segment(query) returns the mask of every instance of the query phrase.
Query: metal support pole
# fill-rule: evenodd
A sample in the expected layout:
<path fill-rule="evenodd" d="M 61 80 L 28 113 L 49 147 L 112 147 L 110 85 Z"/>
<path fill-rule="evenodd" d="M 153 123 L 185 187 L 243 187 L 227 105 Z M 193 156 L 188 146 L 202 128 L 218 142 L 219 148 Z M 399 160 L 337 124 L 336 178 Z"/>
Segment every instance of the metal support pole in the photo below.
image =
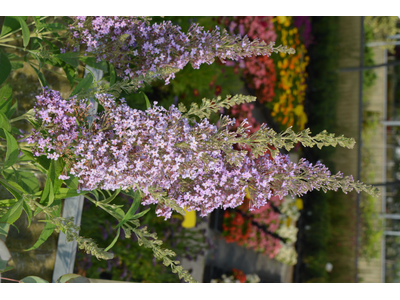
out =
<path fill-rule="evenodd" d="M 361 131 L 362 126 L 363 112 L 363 76 L 364 56 L 364 49 L 365 45 L 364 40 L 364 18 L 365 17 L 361 16 L 361 26 L 360 49 L 360 65 L 359 76 L 360 80 L 359 85 L 359 108 L 358 141 L 358 149 L 357 176 L 358 180 L 361 180 L 361 158 L 362 136 L 362 129 Z M 360 245 L 359 236 L 360 232 L 359 228 L 360 216 L 360 204 L 361 196 L 358 192 L 357 196 L 356 211 L 356 251 L 355 268 L 356 272 L 355 281 L 357 283 L 359 282 L 358 265 L 358 258 Z"/>

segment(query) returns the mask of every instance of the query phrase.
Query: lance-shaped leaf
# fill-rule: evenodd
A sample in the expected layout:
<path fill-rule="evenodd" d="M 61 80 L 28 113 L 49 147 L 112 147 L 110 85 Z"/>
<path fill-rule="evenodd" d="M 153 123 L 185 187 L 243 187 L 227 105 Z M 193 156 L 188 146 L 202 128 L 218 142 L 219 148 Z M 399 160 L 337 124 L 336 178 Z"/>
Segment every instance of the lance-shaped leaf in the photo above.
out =
<path fill-rule="evenodd" d="M 25 251 L 29 251 L 33 250 L 37 248 L 41 245 L 51 236 L 54 231 L 56 227 L 54 224 L 47 222 L 46 222 L 44 226 L 43 230 L 40 235 L 39 238 L 34 245 L 30 248 L 25 250 Z"/>
<path fill-rule="evenodd" d="M 11 131 L 11 126 L 8 118 L 1 110 L 0 112 L 0 128 L 2 128 L 9 132 Z"/>
<path fill-rule="evenodd" d="M 54 200 L 54 184 L 50 178 L 49 175 L 46 180 L 45 186 L 42 196 L 40 200 L 40 203 L 46 205 L 44 206 L 48 206 L 52 204 Z"/>
<path fill-rule="evenodd" d="M 12 99 L 12 89 L 10 85 L 9 84 L 5 84 L 4 86 L 0 88 L 0 111 L 4 113 L 5 114 L 7 114 L 11 107 Z"/>
<path fill-rule="evenodd" d="M 49 222 L 46 222 L 44 228 L 39 237 L 38 241 L 30 248 L 25 250 L 26 251 L 34 250 L 44 243 L 52 234 L 54 231 L 56 227 L 55 225 Z M 61 200 L 55 200 L 51 207 L 55 206 L 59 207 L 57 209 L 54 213 L 55 217 L 61 215 Z M 48 216 L 46 216 L 46 221 L 50 220 Z"/>
<path fill-rule="evenodd" d="M 8 169 L 3 171 L 3 174 L 5 178 L 8 182 L 12 182 L 17 183 L 19 187 L 21 187 L 24 192 L 28 194 L 34 194 L 38 192 L 39 192 L 39 184 L 38 180 L 35 175 L 31 172 L 24 171 L 20 169 L 17 170 L 13 169 Z"/>
<path fill-rule="evenodd" d="M 120 192 L 121 189 L 119 189 L 115 191 L 114 194 L 113 194 L 108 198 L 105 199 L 101 201 L 101 203 L 106 204 L 107 204 L 113 201 Z"/>
<path fill-rule="evenodd" d="M 83 276 L 76 274 L 64 274 L 66 275 L 62 275 L 59 279 L 57 279 L 56 283 L 90 283 L 89 279 Z"/>
<path fill-rule="evenodd" d="M 17 17 L 18 20 L 21 26 L 22 30 L 23 40 L 23 45 L 25 49 L 29 43 L 30 39 L 30 32 L 28 27 L 25 21 L 21 17 Z"/>
<path fill-rule="evenodd" d="M 28 220 L 28 228 L 30 227 L 32 218 L 32 211 L 30 207 L 26 201 L 25 200 L 24 198 L 23 205 L 23 209 L 25 212 L 27 216 Z"/>
<path fill-rule="evenodd" d="M 42 72 L 35 67 L 31 64 L 30 64 L 31 66 L 35 71 L 38 77 L 40 83 L 42 87 L 47 87 L 48 85 L 48 84 Z"/>
<path fill-rule="evenodd" d="M 5 169 L 13 165 L 17 160 L 19 155 L 19 151 L 18 144 L 15 138 L 9 133 L 5 130 L 4 131 L 7 141 L 7 148 L 5 160 L 4 164 L 3 169 Z"/>
<path fill-rule="evenodd" d="M 0 207 L 9 207 L 13 205 L 17 202 L 18 202 L 18 200 L 14 198 L 15 199 L 1 199 L 0 202 Z"/>
<path fill-rule="evenodd" d="M 104 61 L 97 62 L 97 59 L 93 57 L 79 57 L 79 60 L 83 62 L 87 65 L 96 69 L 102 70 L 103 72 L 107 72 L 108 70 L 108 66 L 106 62 Z"/>
<path fill-rule="evenodd" d="M 76 71 L 74 67 L 72 65 L 64 63 L 62 66 L 62 68 L 64 71 L 71 86 L 71 89 L 74 86 L 75 82 L 75 77 Z"/>
<path fill-rule="evenodd" d="M 139 190 L 136 190 L 133 194 L 133 202 L 130 208 L 123 218 L 119 223 L 117 226 L 118 229 L 120 227 L 128 221 L 134 216 L 136 212 L 139 207 L 141 200 L 141 198 Z"/>
<path fill-rule="evenodd" d="M 21 283 L 49 283 L 48 281 L 42 278 L 35 276 L 28 276 L 24 278 L 21 281 Z"/>
<path fill-rule="evenodd" d="M 10 109 L 8 113 L 6 114 L 8 118 L 11 118 L 15 112 L 18 106 L 18 102 L 16 101 Z"/>
<path fill-rule="evenodd" d="M 60 188 L 56 194 L 55 195 L 55 200 L 57 200 L 69 198 L 81 195 L 83 195 L 89 192 L 90 191 L 82 191 L 79 193 L 77 193 L 76 189 L 64 188 Z"/>
<path fill-rule="evenodd" d="M 2 184 L 14 197 L 18 200 L 22 199 L 22 190 L 14 185 L 13 185 L 2 178 L 0 178 L 0 184 Z"/>
<path fill-rule="evenodd" d="M 87 75 L 87 76 L 83 78 L 75 88 L 71 94 L 70 97 L 76 95 L 83 90 L 85 90 L 89 89 L 93 82 L 93 76 L 90 74 Z"/>
<path fill-rule="evenodd" d="M 118 231 L 116 236 L 112 242 L 104 251 L 107 251 L 113 247 L 117 241 L 120 234 L 120 228 L 118 228 Z"/>
<path fill-rule="evenodd" d="M 144 92 L 141 91 L 140 93 L 142 93 L 144 97 L 146 104 L 146 109 L 152 108 L 151 107 L 151 105 L 149 100 L 147 96 Z"/>
<path fill-rule="evenodd" d="M 23 199 L 21 198 L 18 202 L 8 209 L 7 213 L 0 218 L 0 223 L 6 223 L 13 224 L 20 216 L 22 212 L 23 206 Z"/>
<path fill-rule="evenodd" d="M 18 19 L 18 17 L 14 16 L 6 16 L 4 20 L 3 26 L 1 32 L 0 37 L 5 35 L 22 27 Z M 27 18 L 26 16 L 25 16 L 23 17 L 19 17 L 22 18 L 25 22 Z"/>
<path fill-rule="evenodd" d="M 69 53 L 64 53 L 53 55 L 56 57 L 60 59 L 70 65 L 74 67 L 75 68 L 77 68 L 79 64 L 79 62 L 77 58 L 79 54 L 80 53 L 74 52 L 67 52 Z"/>
<path fill-rule="evenodd" d="M 0 49 L 0 85 L 4 83 L 10 74 L 12 69 L 11 64 L 6 54 Z"/>
<path fill-rule="evenodd" d="M 116 81 L 116 76 L 117 78 L 116 74 L 115 69 L 112 64 L 109 64 L 110 81 L 110 86 L 114 85 L 114 84 Z"/>

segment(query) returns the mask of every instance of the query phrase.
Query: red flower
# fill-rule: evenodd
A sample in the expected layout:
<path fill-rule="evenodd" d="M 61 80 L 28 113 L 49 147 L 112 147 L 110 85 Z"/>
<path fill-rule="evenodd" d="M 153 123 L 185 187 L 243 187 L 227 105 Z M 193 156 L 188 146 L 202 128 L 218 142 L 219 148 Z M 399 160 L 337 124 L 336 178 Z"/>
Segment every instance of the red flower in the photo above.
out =
<path fill-rule="evenodd" d="M 199 91 L 196 89 L 195 90 L 194 88 L 193 93 L 196 98 L 199 94 Z"/>
<path fill-rule="evenodd" d="M 241 283 L 245 283 L 246 281 L 246 276 L 243 271 L 236 269 L 232 269 L 232 272 L 235 279 L 240 281 Z"/>
<path fill-rule="evenodd" d="M 215 91 L 215 95 L 218 96 L 221 92 L 222 91 L 221 86 L 217 85 Z"/>

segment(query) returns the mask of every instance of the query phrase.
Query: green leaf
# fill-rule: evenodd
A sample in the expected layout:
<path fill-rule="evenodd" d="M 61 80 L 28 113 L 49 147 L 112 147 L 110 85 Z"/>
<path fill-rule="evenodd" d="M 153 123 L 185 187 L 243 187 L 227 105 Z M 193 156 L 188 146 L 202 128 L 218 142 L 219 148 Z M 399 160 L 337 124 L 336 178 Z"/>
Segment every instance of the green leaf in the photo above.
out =
<path fill-rule="evenodd" d="M 0 241 L 1 239 L 4 243 L 5 241 L 9 231 L 10 225 L 11 224 L 5 223 L 0 223 Z"/>
<path fill-rule="evenodd" d="M 151 107 L 151 105 L 149 100 L 147 96 L 144 92 L 141 91 L 140 93 L 142 93 L 146 102 L 146 109 L 152 108 Z"/>
<path fill-rule="evenodd" d="M 25 250 L 23 251 L 28 251 L 33 250 L 37 248 L 47 240 L 51 235 L 55 229 L 55 225 L 52 224 L 48 222 L 46 222 L 43 231 L 42 231 L 38 240 L 31 248 Z M 55 200 L 51 206 L 49 207 L 53 207 L 57 206 L 57 210 L 52 213 L 58 218 L 61 214 L 61 204 L 62 204 L 61 200 Z M 38 210 L 34 212 L 36 216 L 39 211 L 40 213 L 40 210 Z M 48 221 L 50 217 L 46 216 L 46 220 Z"/>
<path fill-rule="evenodd" d="M 1 199 L 0 202 L 0 207 L 9 207 L 13 205 L 17 202 L 18 202 L 18 200 L 14 198 L 12 199 Z"/>
<path fill-rule="evenodd" d="M 2 128 L 6 130 L 4 131 L 10 132 L 11 130 L 11 125 L 10 125 L 8 117 L 1 111 L 0 112 L 0 128 Z"/>
<path fill-rule="evenodd" d="M 4 20 L 4 21 L 0 37 L 5 35 L 20 28 L 21 26 L 20 21 L 19 23 L 18 17 L 12 16 L 6 16 Z M 19 17 L 26 21 L 27 17 Z"/>
<path fill-rule="evenodd" d="M 22 68 L 23 68 L 24 64 L 23 62 L 19 61 L 12 61 L 10 62 L 12 70 L 16 70 Z"/>
<path fill-rule="evenodd" d="M 41 233 L 38 240 L 31 248 L 25 250 L 25 251 L 29 251 L 33 250 L 37 248 L 41 245 L 51 236 L 54 231 L 56 227 L 55 225 L 50 223 L 46 222 L 42 232 Z M 48 219 L 48 217 L 45 218 Z"/>
<path fill-rule="evenodd" d="M 11 134 L 6 131 L 4 131 L 7 141 L 7 148 L 5 160 L 4 164 L 3 169 L 5 169 L 11 166 L 17 161 L 19 154 L 18 144 L 16 140 Z"/>
<path fill-rule="evenodd" d="M 23 208 L 26 213 L 28 220 L 28 228 L 30 227 L 31 223 L 32 215 L 32 211 L 28 204 L 27 204 L 25 200 L 23 203 Z"/>
<path fill-rule="evenodd" d="M 76 177 L 71 176 L 73 175 L 68 175 L 71 177 L 68 179 L 64 180 L 65 183 L 69 189 L 75 189 L 75 191 L 78 187 L 78 183 L 79 185 L 78 178 Z"/>
<path fill-rule="evenodd" d="M 44 42 L 49 45 L 51 49 L 54 52 L 58 52 L 59 54 L 60 49 L 57 45 L 48 40 L 44 38 L 43 41 Z"/>
<path fill-rule="evenodd" d="M 18 184 L 27 194 L 31 194 L 32 195 L 38 192 L 39 192 L 39 184 L 38 180 L 35 175 L 31 172 L 25 171 L 19 169 L 17 170 L 13 170 L 9 169 L 3 171 L 3 174 L 5 178 L 8 182 L 12 181 Z"/>
<path fill-rule="evenodd" d="M 35 160 L 35 157 L 34 157 L 32 152 L 28 150 L 22 149 L 21 148 L 22 153 L 30 160 Z"/>
<path fill-rule="evenodd" d="M 79 66 L 79 62 L 77 58 L 77 56 L 80 54 L 76 52 L 69 52 L 67 53 L 58 54 L 54 55 L 54 56 L 60 59 L 70 65 L 76 68 Z"/>
<path fill-rule="evenodd" d="M 11 255 L 8 249 L 3 240 L 0 240 L 0 273 L 4 271 L 6 269 L 8 261 L 11 259 Z"/>
<path fill-rule="evenodd" d="M 109 64 L 110 81 L 110 86 L 114 85 L 116 81 L 116 76 L 115 69 L 112 64 Z"/>
<path fill-rule="evenodd" d="M 30 40 L 31 44 L 30 49 L 32 50 L 34 50 L 39 49 L 37 48 L 43 49 L 42 46 L 42 39 L 37 37 L 32 37 Z"/>
<path fill-rule="evenodd" d="M 33 16 L 35 24 L 36 29 L 40 30 L 44 25 L 40 19 L 40 16 Z"/>
<path fill-rule="evenodd" d="M 112 195 L 108 198 L 105 199 L 101 201 L 101 203 L 106 204 L 107 204 L 113 201 L 119 193 L 120 193 L 121 189 L 119 189 L 115 191 L 113 195 Z"/>
<path fill-rule="evenodd" d="M 98 190 L 94 190 L 90 192 L 91 194 L 95 196 L 96 200 L 99 201 L 99 195 L 97 191 Z"/>
<path fill-rule="evenodd" d="M 118 228 L 118 231 L 116 236 L 110 245 L 105 249 L 103 250 L 106 251 L 107 251 L 113 247 L 117 241 L 120 234 L 120 228 Z"/>
<path fill-rule="evenodd" d="M 11 108 L 7 114 L 7 117 L 10 119 L 12 117 L 16 110 L 18 106 L 18 105 L 17 101 L 16 101 Z M 20 135 L 20 132 L 19 133 Z"/>
<path fill-rule="evenodd" d="M 97 59 L 94 57 L 79 57 L 79 60 L 89 66 L 103 71 L 103 72 L 107 72 L 108 71 L 108 67 L 107 62 L 103 61 L 97 62 Z"/>
<path fill-rule="evenodd" d="M 22 192 L 23 191 L 13 185 L 2 178 L 0 178 L 0 182 L 14 197 L 18 200 L 22 199 L 22 195 L 21 194 Z"/>
<path fill-rule="evenodd" d="M 106 204 L 101 204 L 102 207 L 107 211 L 115 218 L 118 220 L 122 220 L 124 218 L 125 214 L 123 210 L 119 207 L 114 205 Z"/>
<path fill-rule="evenodd" d="M 40 71 L 35 67 L 31 64 L 30 65 L 35 71 L 38 77 L 40 83 L 42 87 L 47 87 L 48 85 L 48 84 L 42 72 Z"/>
<path fill-rule="evenodd" d="M 76 72 L 74 67 L 72 65 L 68 64 L 63 64 L 62 68 L 63 68 L 64 71 L 71 86 L 72 89 L 75 83 L 75 76 Z"/>
<path fill-rule="evenodd" d="M 14 269 L 14 267 L 12 266 L 8 266 L 2 271 L 0 272 L 4 273 L 10 270 Z"/>
<path fill-rule="evenodd" d="M 4 83 L 10 74 L 11 72 L 11 64 L 6 54 L 0 49 L 0 85 Z"/>
<path fill-rule="evenodd" d="M 52 204 L 54 200 L 54 190 L 53 183 L 49 177 L 49 175 L 46 180 L 45 187 L 42 196 L 40 200 L 40 203 L 46 205 L 44 206 L 48 206 Z"/>
<path fill-rule="evenodd" d="M 71 94 L 70 97 L 71 97 L 78 94 L 80 91 L 84 89 L 85 90 L 89 89 L 93 82 L 93 76 L 90 74 L 89 74 L 84 78 L 83 78 L 75 88 Z"/>
<path fill-rule="evenodd" d="M 51 163 L 54 160 L 49 159 L 44 155 L 42 155 L 40 156 L 36 158 L 35 158 L 44 169 L 49 170 Z"/>
<path fill-rule="evenodd" d="M 0 111 L 4 113 L 5 114 L 7 114 L 10 109 L 12 101 L 12 89 L 10 85 L 8 84 L 7 84 L 0 88 Z"/>
<path fill-rule="evenodd" d="M 35 276 L 28 276 L 24 278 L 21 281 L 21 283 L 49 283 L 49 282 L 39 277 Z"/>
<path fill-rule="evenodd" d="M 73 197 L 86 194 L 90 191 L 82 191 L 79 193 L 77 193 L 76 189 L 64 188 L 60 188 L 56 194 L 55 195 L 55 200 L 64 199 Z"/>
<path fill-rule="evenodd" d="M 58 23 L 48 23 L 43 25 L 45 26 L 43 27 L 47 27 L 46 28 L 51 30 L 53 29 L 57 30 L 61 30 L 68 29 L 64 24 Z"/>
<path fill-rule="evenodd" d="M 56 283 L 90 283 L 89 279 L 83 276 L 75 274 L 64 274 L 66 275 L 62 275 L 59 279 L 57 279 Z"/>
<path fill-rule="evenodd" d="M 21 17 L 17 17 L 22 29 L 23 41 L 23 45 L 25 49 L 29 43 L 30 39 L 30 32 L 28 27 L 26 23 Z"/>
<path fill-rule="evenodd" d="M 117 226 L 118 229 L 120 227 L 132 218 L 139 207 L 139 206 L 141 202 L 141 198 L 139 190 L 136 190 L 134 193 L 133 202 L 130 208 L 123 218 L 119 223 Z"/>
<path fill-rule="evenodd" d="M 150 209 L 151 208 L 147 209 L 138 213 L 139 214 L 134 215 L 130 220 L 138 219 L 139 218 L 145 215 Z"/>
<path fill-rule="evenodd" d="M 20 216 L 22 212 L 23 206 L 23 200 L 22 197 L 19 201 L 10 208 L 8 209 L 7 213 L 0 218 L 0 223 L 6 222 L 5 223 L 13 224 Z"/>

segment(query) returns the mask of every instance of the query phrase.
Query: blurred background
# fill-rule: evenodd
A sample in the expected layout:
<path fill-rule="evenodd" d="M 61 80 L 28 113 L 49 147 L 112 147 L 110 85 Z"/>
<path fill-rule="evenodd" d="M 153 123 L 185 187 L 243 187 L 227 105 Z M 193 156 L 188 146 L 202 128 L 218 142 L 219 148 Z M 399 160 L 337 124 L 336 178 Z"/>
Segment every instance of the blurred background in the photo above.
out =
<path fill-rule="evenodd" d="M 212 65 L 202 65 L 197 71 L 188 65 L 167 85 L 160 81 L 141 89 L 150 99 L 165 107 L 183 102 L 187 107 L 193 102 L 200 103 L 202 98 L 240 94 L 257 96 L 257 102 L 238 106 L 222 112 L 236 118 L 238 124 L 246 118 L 256 131 L 263 122 L 276 131 L 282 131 L 291 125 L 296 132 L 309 127 L 314 135 L 324 130 L 356 139 L 356 145 L 353 150 L 339 148 L 307 149 L 297 145 L 289 155 L 294 162 L 303 157 L 313 163 L 321 161 L 334 173 L 340 171 L 364 182 L 378 186 L 381 194 L 377 199 L 365 194 L 315 191 L 300 198 L 272 199 L 266 207 L 252 212 L 248 211 L 248 198 L 235 210 L 217 210 L 205 219 L 193 213 L 183 217 L 175 215 L 168 221 L 155 217 L 154 206 L 141 223 L 156 232 L 167 248 L 174 250 L 183 264 L 199 282 L 220 282 L 224 281 L 257 282 L 400 282 L 400 56 L 400 30 L 399 17 L 297 17 L 281 16 L 259 17 L 188 17 L 154 17 L 152 22 L 172 21 L 187 31 L 191 23 L 199 23 L 206 30 L 211 30 L 218 26 L 232 33 L 282 44 L 295 49 L 295 55 L 276 54 L 223 63 L 217 59 Z M 139 246 L 134 238 L 128 240 L 122 237 L 113 248 L 115 259 L 108 261 L 100 261 L 78 250 L 74 263 L 74 272 L 93 279 L 135 282 L 179 282 L 179 277 L 154 259 L 151 250 Z M 8 278 L 21 278 L 30 274 L 52 279 L 58 239 L 56 234 L 36 250 L 27 253 L 22 251 L 35 242 L 44 224 L 35 221 L 30 228 L 22 230 L 26 221 L 23 215 L 16 225 L 21 232 L 12 227 L 7 242 L 15 263 L 21 266 L 7 273 Z M 33 70 L 23 64 L 13 67 L 13 72 L 7 81 L 13 88 L 13 97 L 18 100 L 18 114 L 22 114 L 31 108 L 40 87 Z M 114 221 L 87 201 L 83 207 L 80 235 L 91 237 L 105 245 L 115 238 Z M 54 68 L 43 72 L 49 85 L 66 96 L 71 90 L 67 79 L 58 76 Z M 124 97 L 131 107 L 146 109 L 142 93 Z M 131 203 L 132 199 L 120 195 L 122 203 Z M 218 116 L 214 115 L 212 121 L 217 122 Z"/>

